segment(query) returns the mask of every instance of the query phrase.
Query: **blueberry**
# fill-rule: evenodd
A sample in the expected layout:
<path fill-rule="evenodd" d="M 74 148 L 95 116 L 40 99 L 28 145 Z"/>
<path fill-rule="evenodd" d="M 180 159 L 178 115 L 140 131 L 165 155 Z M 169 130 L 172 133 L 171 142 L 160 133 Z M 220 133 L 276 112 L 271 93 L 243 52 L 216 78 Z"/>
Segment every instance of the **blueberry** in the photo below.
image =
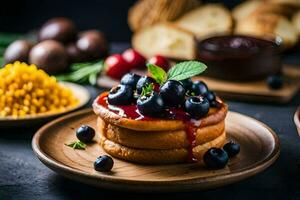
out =
<path fill-rule="evenodd" d="M 160 94 L 164 102 L 165 106 L 172 107 L 177 107 L 183 103 L 185 98 L 185 90 L 183 86 L 179 81 L 173 80 L 169 80 L 160 87 Z"/>
<path fill-rule="evenodd" d="M 209 90 L 206 84 L 202 81 L 198 81 L 194 82 L 191 88 L 191 92 L 192 92 L 194 96 L 196 96 L 200 95 L 205 96 L 206 92 L 207 94 Z"/>
<path fill-rule="evenodd" d="M 214 92 L 210 91 L 208 91 L 205 95 L 205 97 L 210 103 L 216 100 L 216 96 Z"/>
<path fill-rule="evenodd" d="M 197 119 L 198 119 L 205 116 L 209 111 L 210 104 L 209 103 L 207 99 L 200 96 L 192 96 L 194 97 L 189 97 L 185 102 L 185 110 L 190 114 L 192 118 Z"/>
<path fill-rule="evenodd" d="M 203 160 L 207 167 L 214 169 L 220 169 L 225 167 L 228 162 L 228 158 L 229 160 L 227 153 L 223 150 L 219 148 L 210 148 L 204 155 Z"/>
<path fill-rule="evenodd" d="M 148 84 L 155 83 L 155 80 L 153 78 L 146 76 L 144 76 L 140 78 L 137 83 L 136 88 L 138 94 L 141 94 L 142 92 L 142 88 Z"/>
<path fill-rule="evenodd" d="M 211 102 L 210 103 L 210 107 L 216 108 L 220 108 L 221 106 L 221 104 L 217 101 L 216 100 Z"/>
<path fill-rule="evenodd" d="M 144 96 L 139 97 L 137 101 L 137 107 L 139 111 L 142 115 L 156 117 L 161 116 L 164 112 L 164 104 L 162 99 L 160 95 L 154 91 Z"/>
<path fill-rule="evenodd" d="M 95 135 L 95 131 L 92 127 L 84 125 L 80 126 L 76 131 L 76 137 L 82 142 L 86 143 L 91 142 Z"/>
<path fill-rule="evenodd" d="M 131 86 L 134 90 L 136 87 L 136 85 L 137 83 L 141 77 L 141 76 L 138 75 L 133 73 L 128 73 L 124 75 L 121 79 L 120 83 L 123 85 L 127 85 Z"/>
<path fill-rule="evenodd" d="M 188 90 L 189 92 L 193 84 L 192 80 L 189 78 L 187 79 L 185 79 L 180 81 L 185 89 L 186 93 Z"/>
<path fill-rule="evenodd" d="M 269 88 L 274 89 L 280 89 L 283 85 L 283 77 L 280 75 L 271 75 L 273 76 L 269 76 L 267 79 L 267 83 L 269 87 Z"/>
<path fill-rule="evenodd" d="M 131 87 L 127 85 L 119 85 L 117 86 L 112 88 L 110 91 L 107 99 L 109 104 L 114 105 L 128 105 L 132 103 L 133 99 L 133 91 L 132 87 Z"/>
<path fill-rule="evenodd" d="M 209 91 L 205 94 L 205 98 L 209 101 L 210 105 L 210 107 L 218 107 L 218 102 L 216 100 L 216 96 L 214 92 L 210 91 Z"/>
<path fill-rule="evenodd" d="M 237 155 L 240 151 L 240 146 L 239 144 L 232 142 L 228 142 L 230 143 L 225 144 L 223 148 L 224 151 L 226 151 L 229 157 L 233 157 Z"/>
<path fill-rule="evenodd" d="M 105 155 L 98 157 L 94 163 L 94 169 L 97 171 L 103 172 L 107 172 L 111 171 L 112 167 L 113 167 L 114 163 L 113 159 L 109 156 Z"/>

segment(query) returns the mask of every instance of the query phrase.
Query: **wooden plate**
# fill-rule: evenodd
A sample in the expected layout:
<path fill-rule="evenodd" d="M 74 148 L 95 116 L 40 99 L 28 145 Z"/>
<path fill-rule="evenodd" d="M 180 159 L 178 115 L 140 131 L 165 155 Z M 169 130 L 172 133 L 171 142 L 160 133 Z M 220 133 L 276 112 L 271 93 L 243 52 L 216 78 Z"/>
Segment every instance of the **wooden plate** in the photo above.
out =
<path fill-rule="evenodd" d="M 1 128 L 8 127 L 14 127 L 31 126 L 39 124 L 50 120 L 58 116 L 62 115 L 80 108 L 86 104 L 89 100 L 90 99 L 90 95 L 87 89 L 80 85 L 74 83 L 66 82 L 62 82 L 61 84 L 71 89 L 74 95 L 79 101 L 79 103 L 75 106 L 69 108 L 61 112 L 51 113 L 40 114 L 33 116 L 27 116 L 18 118 L 8 117 L 0 117 L 0 126 Z"/>
<path fill-rule="evenodd" d="M 226 122 L 226 130 L 230 139 L 237 141 L 241 146 L 241 153 L 235 158 L 231 159 L 227 167 L 220 170 L 210 170 L 195 164 L 157 165 L 159 166 L 144 165 L 140 165 L 127 162 L 114 158 L 115 163 L 111 173 L 104 173 L 98 172 L 93 169 L 93 163 L 97 157 L 105 153 L 97 143 L 90 144 L 85 150 L 75 150 L 65 145 L 66 144 L 76 140 L 75 131 L 79 126 L 83 124 L 96 127 L 96 117 L 91 110 L 82 110 L 57 119 L 41 128 L 34 136 L 32 142 L 32 146 L 35 153 L 44 164 L 59 174 L 74 180 L 99 187 L 128 191 L 157 192 L 184 191 L 199 190 L 213 188 L 233 183 L 254 175 L 262 171 L 271 165 L 276 160 L 279 155 L 279 142 L 275 133 L 268 127 L 264 124 L 254 119 L 238 113 L 233 112 L 229 112 Z M 99 140 L 97 135 L 95 141 Z"/>

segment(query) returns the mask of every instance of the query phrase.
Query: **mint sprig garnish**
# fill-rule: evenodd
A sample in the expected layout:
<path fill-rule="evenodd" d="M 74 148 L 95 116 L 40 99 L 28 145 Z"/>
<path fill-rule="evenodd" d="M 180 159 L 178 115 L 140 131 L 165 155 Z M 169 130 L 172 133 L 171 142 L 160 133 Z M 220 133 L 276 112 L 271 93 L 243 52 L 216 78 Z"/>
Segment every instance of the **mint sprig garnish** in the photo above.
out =
<path fill-rule="evenodd" d="M 150 72 L 151 76 L 157 83 L 161 85 L 167 81 L 168 80 L 174 80 L 178 81 L 193 77 L 194 76 L 198 75 L 205 71 L 207 67 L 204 63 L 197 61 L 187 61 L 183 62 L 180 62 L 175 65 L 167 72 L 163 69 L 158 66 L 151 64 L 147 64 L 148 70 Z"/>
<path fill-rule="evenodd" d="M 182 80 L 198 75 L 206 70 L 207 66 L 203 63 L 196 61 L 184 61 L 186 62 L 181 62 L 177 64 L 170 69 L 167 74 L 167 79 L 170 80 L 175 80 L 179 81 Z"/>
<path fill-rule="evenodd" d="M 153 79 L 155 79 L 156 82 L 161 85 L 162 84 L 167 80 L 167 72 L 166 74 L 165 70 L 158 66 L 153 64 L 148 63 L 147 65 L 148 69 L 148 70 L 150 73 Z"/>
<path fill-rule="evenodd" d="M 141 96 L 145 96 L 151 93 L 154 89 L 154 87 L 153 83 L 149 84 L 146 84 L 142 89 Z"/>
<path fill-rule="evenodd" d="M 86 144 L 80 141 L 74 141 L 76 142 L 72 142 L 69 144 L 64 144 L 66 145 L 73 148 L 74 149 L 80 149 L 85 150 L 86 146 Z"/>

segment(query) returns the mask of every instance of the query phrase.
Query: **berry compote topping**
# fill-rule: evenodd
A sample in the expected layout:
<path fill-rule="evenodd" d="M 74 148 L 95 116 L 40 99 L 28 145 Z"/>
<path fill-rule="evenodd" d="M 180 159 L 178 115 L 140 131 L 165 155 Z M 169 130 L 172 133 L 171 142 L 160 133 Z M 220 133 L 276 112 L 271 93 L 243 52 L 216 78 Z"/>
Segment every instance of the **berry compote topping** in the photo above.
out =
<path fill-rule="evenodd" d="M 123 117 L 136 120 L 160 120 L 164 119 L 169 120 L 181 120 L 186 122 L 191 120 L 191 118 L 189 114 L 185 112 L 182 108 L 171 108 L 167 110 L 159 117 L 151 117 L 142 115 L 138 110 L 136 104 L 126 105 L 116 105 L 118 106 L 108 104 L 107 100 L 108 94 L 108 92 L 103 92 L 98 98 L 97 103 L 102 106 L 111 111 Z"/>

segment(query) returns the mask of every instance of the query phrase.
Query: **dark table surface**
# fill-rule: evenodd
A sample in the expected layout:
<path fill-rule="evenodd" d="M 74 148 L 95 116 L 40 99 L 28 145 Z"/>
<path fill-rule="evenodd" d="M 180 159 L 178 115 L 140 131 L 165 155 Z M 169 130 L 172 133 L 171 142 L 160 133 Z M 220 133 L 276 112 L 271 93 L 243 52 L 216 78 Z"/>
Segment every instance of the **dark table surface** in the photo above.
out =
<path fill-rule="evenodd" d="M 117 192 L 96 188 L 76 182 L 74 182 L 56 174 L 41 163 L 34 154 L 31 147 L 31 139 L 37 128 L 7 129 L 0 129 L 0 200 L 21 199 L 85 199 L 95 198 L 102 199 L 119 199 L 123 198 L 130 199 L 219 199 L 300 199 L 300 139 L 297 133 L 293 120 L 293 116 L 297 108 L 300 104 L 300 93 L 289 103 L 283 105 L 262 103 L 249 103 L 233 101 L 227 101 L 231 110 L 245 114 L 255 118 L 265 123 L 269 126 L 278 134 L 281 144 L 281 154 L 278 160 L 269 168 L 263 172 L 255 176 L 240 182 L 220 188 L 208 191 L 184 193 L 144 194 Z M 287 62 L 292 63 L 299 63 L 299 54 L 290 54 L 285 57 Z M 101 91 L 101 89 L 87 86 L 93 98 Z M 128 45 L 114 45 L 113 52 L 118 52 Z"/>

